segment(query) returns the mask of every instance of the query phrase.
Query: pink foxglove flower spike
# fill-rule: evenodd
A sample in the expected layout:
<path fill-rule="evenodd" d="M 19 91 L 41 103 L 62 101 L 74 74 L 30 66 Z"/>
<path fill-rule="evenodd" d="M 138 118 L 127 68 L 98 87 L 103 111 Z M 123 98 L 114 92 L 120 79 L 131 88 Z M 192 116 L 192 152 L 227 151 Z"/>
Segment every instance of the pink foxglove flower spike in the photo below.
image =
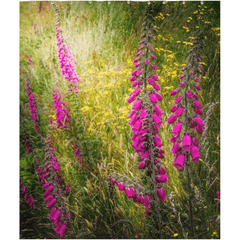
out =
<path fill-rule="evenodd" d="M 190 186 L 190 156 L 193 163 L 197 163 L 201 157 L 199 151 L 199 145 L 197 139 L 197 135 L 202 134 L 204 129 L 204 125 L 202 120 L 200 116 L 203 114 L 202 107 L 201 103 L 197 100 L 198 98 L 196 91 L 201 90 L 201 88 L 198 83 L 200 80 L 196 73 L 203 74 L 203 71 L 199 69 L 201 65 L 199 64 L 200 58 L 200 54 L 202 50 L 204 37 L 201 32 L 193 41 L 194 47 L 188 51 L 191 53 L 186 60 L 190 62 L 180 70 L 183 72 L 179 77 L 181 80 L 179 87 L 171 92 L 170 95 L 175 95 L 177 92 L 179 95 L 175 100 L 176 105 L 173 106 L 170 111 L 175 113 L 168 118 L 168 123 L 171 124 L 178 120 L 177 124 L 173 128 L 172 132 L 173 136 L 171 139 L 174 145 L 171 151 L 174 155 L 174 166 L 179 170 L 183 170 L 186 165 L 186 169 L 188 181 L 188 185 Z M 191 237 L 195 238 L 194 237 L 193 215 L 191 193 L 189 193 L 189 197 L 190 215 L 189 217 L 191 229 Z M 176 100 L 181 97 L 181 101 Z M 182 127 L 181 129 L 179 126 L 180 122 Z"/>
<path fill-rule="evenodd" d="M 144 171 L 149 183 L 148 188 L 152 193 L 147 195 L 141 188 L 141 192 L 134 184 L 124 182 L 125 192 L 128 198 L 132 198 L 134 202 L 142 203 L 147 209 L 145 213 L 150 216 L 152 211 L 157 215 L 157 220 L 158 224 L 157 231 L 159 235 L 159 238 L 162 238 L 161 227 L 161 209 L 160 205 L 167 197 L 162 185 L 168 181 L 166 170 L 161 166 L 161 162 L 159 159 L 164 159 L 164 151 L 162 148 L 163 144 L 159 136 L 159 132 L 162 122 L 162 116 L 164 113 L 157 103 L 164 98 L 157 92 L 160 90 L 160 86 L 156 83 L 159 79 L 154 71 L 158 68 L 153 62 L 156 58 L 153 47 L 151 45 L 152 40 L 154 41 L 153 33 L 158 31 L 155 28 L 153 23 L 155 20 L 152 15 L 152 9 L 153 4 L 147 8 L 145 15 L 146 15 L 143 25 L 139 50 L 137 57 L 132 61 L 135 63 L 139 63 L 139 65 L 135 65 L 136 69 L 132 73 L 131 81 L 136 81 L 140 84 L 134 84 L 135 90 L 132 92 L 127 100 L 128 103 L 133 103 L 132 107 L 132 111 L 129 116 L 130 120 L 129 123 L 133 132 L 132 141 L 132 146 L 137 154 L 139 159 L 138 168 L 140 171 Z M 113 178 L 111 181 L 117 182 L 119 189 L 122 188 L 120 184 L 122 180 Z M 171 121 L 174 121 L 178 118 L 175 115 Z M 156 203 L 153 208 L 151 201 L 152 200 Z M 179 111 L 178 115 L 182 115 L 182 111 Z M 176 89 L 173 94 L 173 95 L 177 94 Z"/>

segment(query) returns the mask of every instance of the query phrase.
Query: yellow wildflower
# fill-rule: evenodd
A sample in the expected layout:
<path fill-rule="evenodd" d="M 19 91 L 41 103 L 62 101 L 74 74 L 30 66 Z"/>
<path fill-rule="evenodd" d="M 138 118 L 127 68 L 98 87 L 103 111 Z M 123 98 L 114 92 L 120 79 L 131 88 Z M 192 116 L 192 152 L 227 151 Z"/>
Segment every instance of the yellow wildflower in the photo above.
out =
<path fill-rule="evenodd" d="M 174 237 L 177 237 L 178 235 L 178 233 L 176 233 L 175 232 Z"/>
<path fill-rule="evenodd" d="M 85 106 L 82 108 L 81 109 L 82 112 L 86 112 L 92 110 L 92 108 L 88 106 Z"/>

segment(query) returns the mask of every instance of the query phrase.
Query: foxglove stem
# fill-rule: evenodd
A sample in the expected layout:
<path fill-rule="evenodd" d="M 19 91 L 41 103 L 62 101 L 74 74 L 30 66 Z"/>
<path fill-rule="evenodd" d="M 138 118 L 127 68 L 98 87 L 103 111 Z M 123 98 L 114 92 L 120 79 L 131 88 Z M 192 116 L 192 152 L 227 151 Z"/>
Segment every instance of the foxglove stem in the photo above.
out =
<path fill-rule="evenodd" d="M 28 141 L 29 139 L 27 135 L 26 134 L 25 130 L 23 130 L 24 136 L 25 143 L 24 141 L 26 149 L 28 154 L 32 153 L 31 152 L 31 148 L 28 143 L 30 143 Z"/>
<path fill-rule="evenodd" d="M 44 200 L 49 208 L 51 208 L 51 212 L 48 214 L 51 219 L 56 226 L 54 229 L 59 235 L 60 237 L 64 236 L 69 225 L 74 231 L 73 226 L 69 212 L 65 204 L 66 200 L 63 196 L 62 192 L 64 191 L 61 187 L 61 183 L 58 174 L 60 170 L 58 163 L 55 156 L 53 154 L 54 149 L 50 140 L 46 141 L 43 137 L 42 139 L 43 144 L 45 152 L 45 160 L 44 164 L 45 168 L 44 170 L 41 169 L 37 161 L 35 161 L 40 178 L 43 185 L 42 188 L 45 189 L 44 196 Z M 46 138 L 49 139 L 49 136 Z"/>
<path fill-rule="evenodd" d="M 32 86 L 31 82 L 30 77 L 27 71 L 25 69 L 26 77 L 26 85 L 28 97 L 29 107 L 30 111 L 34 124 L 35 129 L 38 134 L 39 137 L 40 135 L 39 130 L 39 126 L 41 126 L 40 121 L 40 119 L 37 105 L 32 88 Z"/>
<path fill-rule="evenodd" d="M 68 112 L 66 108 L 63 107 L 66 106 L 65 102 L 60 100 L 61 98 L 61 93 L 60 93 L 58 88 L 54 88 L 53 91 L 53 95 L 54 107 L 56 110 L 56 115 L 55 113 L 57 126 L 58 129 L 61 125 L 64 128 L 66 128 L 66 124 L 70 121 L 68 117 Z"/>
<path fill-rule="evenodd" d="M 192 191 L 190 183 L 190 177 L 189 160 L 189 151 L 187 151 L 185 155 L 186 157 L 186 168 L 188 181 L 188 185 L 189 201 L 189 215 L 191 230 L 192 237 L 194 237 L 195 233 L 194 235 L 193 215 L 192 206 Z M 188 131 L 188 110 L 187 112 L 188 106 L 188 102 L 187 98 L 188 86 L 190 78 L 190 74 L 189 74 L 187 79 L 185 91 L 185 122 L 186 120 L 185 129 L 185 133 L 189 132 Z M 192 59 L 191 66 L 193 66 L 193 61 Z"/>
<path fill-rule="evenodd" d="M 160 201 L 164 201 L 166 197 L 165 193 L 162 187 L 163 183 L 168 181 L 167 180 L 166 170 L 163 174 L 159 173 L 159 169 L 161 169 L 161 162 L 156 158 L 163 158 L 164 150 L 160 148 L 163 146 L 162 142 L 158 135 L 162 122 L 162 118 L 163 112 L 157 104 L 157 102 L 162 100 L 162 96 L 156 91 L 160 90 L 160 86 L 154 81 L 158 81 L 158 77 L 151 71 L 157 69 L 157 66 L 151 62 L 156 59 L 156 56 L 151 53 L 155 50 L 151 47 L 150 40 L 155 39 L 152 34 L 152 31 L 157 31 L 154 27 L 153 21 L 156 21 L 153 17 L 151 8 L 153 4 L 147 8 L 145 15 L 145 20 L 142 31 L 139 51 L 137 54 L 137 58 L 134 59 L 136 69 L 132 73 L 132 77 L 129 81 L 137 81 L 138 83 L 135 90 L 131 94 L 127 100 L 129 103 L 134 102 L 132 108 L 132 112 L 129 117 L 131 118 L 130 124 L 134 135 L 132 136 L 133 143 L 132 145 L 139 156 L 141 162 L 138 167 L 140 169 L 145 169 L 147 177 L 151 178 L 151 183 L 149 187 L 150 193 L 145 195 L 144 205 L 147 209 L 145 214 L 149 215 L 148 211 L 152 209 L 157 214 L 157 222 L 159 237 L 162 238 L 160 209 Z M 126 194 L 131 197 L 131 188 L 125 187 Z M 154 201 L 154 206 L 151 205 L 150 201 Z M 148 89 L 148 84 L 152 87 L 149 91 Z"/>
<path fill-rule="evenodd" d="M 74 145 L 75 150 L 74 155 L 78 156 L 77 157 L 77 159 L 80 165 L 84 163 L 83 162 L 81 152 L 81 148 L 79 147 L 75 144 Z"/>
<path fill-rule="evenodd" d="M 158 197 L 157 185 L 155 183 L 154 186 L 154 195 L 156 203 L 156 208 L 158 221 L 159 237 L 161 240 L 162 238 L 162 229 L 161 224 L 160 209 Z M 156 180 L 155 163 L 155 161 L 153 149 L 153 145 L 151 143 L 150 145 L 150 159 L 152 167 L 152 173 L 151 178 L 152 176 L 152 181 L 155 182 Z M 151 122 L 150 131 L 150 135 L 152 138 L 150 142 L 154 142 L 153 136 L 154 136 L 153 130 L 152 125 L 153 127 L 153 122 Z M 151 114 L 152 116 L 152 113 Z"/>
<path fill-rule="evenodd" d="M 24 199 L 28 205 L 32 207 L 34 210 L 36 207 L 35 202 L 36 200 L 32 197 L 34 196 L 30 195 L 26 188 L 24 183 L 22 179 L 20 179 L 20 184 L 21 192 L 24 196 Z"/>
<path fill-rule="evenodd" d="M 60 23 L 59 14 L 59 10 L 57 4 L 53 3 L 53 4 L 56 14 L 55 13 L 56 19 L 56 25 L 55 23 L 56 29 L 56 36 L 58 41 L 57 46 L 58 44 L 58 57 L 60 65 L 60 67 L 62 70 L 62 74 L 69 83 L 69 93 L 73 91 L 73 87 L 76 93 L 80 92 L 78 90 L 76 81 L 79 82 L 80 80 L 75 70 L 75 65 L 78 62 L 74 59 L 75 55 L 71 52 L 69 48 L 69 44 L 66 41 L 62 35 L 62 30 L 60 27 L 61 21 Z"/>
<path fill-rule="evenodd" d="M 174 95 L 180 92 L 180 96 L 175 99 L 176 105 L 171 108 L 171 112 L 175 112 L 168 120 L 169 125 L 179 118 L 179 119 L 177 124 L 181 124 L 185 126 L 184 130 L 181 135 L 181 129 L 176 125 L 173 129 L 173 136 L 171 140 L 174 144 L 172 151 L 175 157 L 175 166 L 178 170 L 182 170 L 184 167 L 184 163 L 186 166 L 186 173 L 188 181 L 189 207 L 189 216 L 191 231 L 192 239 L 195 235 L 194 230 L 193 215 L 192 190 L 190 182 L 191 182 L 190 171 L 190 153 L 191 151 L 192 160 L 195 164 L 199 159 L 200 155 L 198 150 L 199 146 L 194 129 L 200 134 L 202 135 L 204 126 L 203 122 L 198 115 L 203 115 L 202 105 L 197 101 L 198 97 L 194 91 L 195 90 L 199 90 L 202 88 L 195 81 L 199 82 L 199 79 L 196 75 L 196 73 L 202 74 L 201 66 L 199 63 L 201 60 L 201 55 L 203 44 L 203 34 L 201 33 L 195 37 L 194 43 L 194 47 L 188 51 L 192 53 L 187 57 L 188 64 L 181 69 L 182 72 L 179 78 L 183 84 L 179 84 L 178 88 L 172 91 L 170 95 Z M 182 88 L 185 84 L 185 90 Z M 194 87 L 194 90 L 190 89 Z M 174 143 L 178 142 L 177 144 Z"/>

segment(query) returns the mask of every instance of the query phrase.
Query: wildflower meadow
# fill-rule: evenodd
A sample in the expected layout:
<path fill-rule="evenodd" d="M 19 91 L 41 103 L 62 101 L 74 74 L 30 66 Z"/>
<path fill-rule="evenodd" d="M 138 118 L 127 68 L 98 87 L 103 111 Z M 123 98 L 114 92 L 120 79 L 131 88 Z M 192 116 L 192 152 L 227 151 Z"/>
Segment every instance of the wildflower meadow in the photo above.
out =
<path fill-rule="evenodd" d="M 157 1 L 153 2 L 121 1 L 28 1 L 19 3 L 20 14 L 19 89 L 20 118 L 19 191 L 19 232 L 21 239 L 102 239 L 220 239 L 220 204 L 221 200 L 220 169 L 220 1 Z"/>

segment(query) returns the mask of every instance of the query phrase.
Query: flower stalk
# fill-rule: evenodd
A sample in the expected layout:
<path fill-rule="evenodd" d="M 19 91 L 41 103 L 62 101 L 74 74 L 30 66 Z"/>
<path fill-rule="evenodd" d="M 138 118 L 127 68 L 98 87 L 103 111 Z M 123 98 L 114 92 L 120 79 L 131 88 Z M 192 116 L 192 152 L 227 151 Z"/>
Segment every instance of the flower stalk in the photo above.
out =
<path fill-rule="evenodd" d="M 73 225 L 70 214 L 65 204 L 66 200 L 64 191 L 61 187 L 61 183 L 59 175 L 60 171 L 60 168 L 56 158 L 53 153 L 54 149 L 50 140 L 46 141 L 45 139 L 42 139 L 44 143 L 45 157 L 44 166 L 44 170 L 41 169 L 39 164 L 36 159 L 35 161 L 42 184 L 42 188 L 45 190 L 44 194 L 44 200 L 49 208 L 52 209 L 48 215 L 53 222 L 55 226 L 54 230 L 58 233 L 61 238 L 66 235 L 66 231 L 72 229 L 71 231 L 74 232 Z M 69 188 L 66 188 L 66 191 L 69 192 Z"/>
<path fill-rule="evenodd" d="M 69 92 L 72 92 L 74 87 L 75 92 L 78 93 L 77 82 L 81 81 L 80 80 L 75 70 L 75 64 L 77 64 L 74 53 L 71 53 L 70 49 L 69 48 L 69 43 L 67 43 L 65 39 L 62 35 L 62 29 L 60 28 L 61 22 L 59 16 L 59 10 L 57 4 L 53 2 L 53 4 L 56 14 L 55 13 L 56 19 L 55 17 L 56 25 L 55 23 L 56 28 L 56 32 L 58 51 L 58 57 L 62 74 L 68 82 L 69 84 Z"/>
<path fill-rule="evenodd" d="M 152 33 L 157 31 L 154 26 L 155 18 L 152 16 L 153 10 L 152 11 L 153 4 L 150 6 L 148 6 L 145 13 L 145 17 L 143 25 L 139 50 L 134 61 L 136 69 L 132 72 L 132 76 L 130 80 L 135 90 L 132 92 L 127 100 L 128 104 L 134 102 L 131 113 L 129 116 L 130 120 L 129 123 L 132 129 L 133 133 L 132 139 L 133 143 L 132 145 L 137 154 L 140 161 L 138 168 L 144 170 L 148 186 L 144 190 L 128 181 L 126 182 L 117 182 L 115 178 L 111 178 L 112 184 L 117 183 L 119 190 L 124 190 L 128 198 L 133 198 L 134 201 L 144 204 L 146 208 L 145 214 L 150 216 L 155 224 L 156 222 L 156 230 L 159 238 L 162 238 L 162 234 L 161 211 L 160 202 L 166 200 L 166 195 L 162 185 L 168 181 L 166 170 L 161 165 L 161 161 L 157 158 L 164 159 L 164 151 L 161 147 L 164 145 L 159 137 L 159 129 L 162 123 L 162 116 L 164 113 L 158 105 L 157 102 L 163 99 L 159 93 L 160 87 L 156 82 L 159 80 L 157 76 L 153 71 L 157 69 L 157 67 L 153 62 L 156 58 L 153 47 L 151 45 L 151 40 L 156 40 Z"/>
<path fill-rule="evenodd" d="M 199 148 L 200 146 L 197 139 L 196 130 L 201 136 L 204 130 L 204 125 L 202 120 L 199 116 L 203 115 L 202 106 L 198 101 L 198 97 L 195 91 L 201 90 L 201 88 L 198 84 L 199 80 L 197 74 L 203 75 L 202 69 L 201 71 L 202 65 L 198 62 L 201 62 L 201 54 L 203 47 L 203 35 L 201 31 L 193 40 L 193 48 L 189 50 L 190 55 L 187 58 L 188 64 L 180 69 L 183 73 L 178 77 L 181 81 L 178 88 L 170 92 L 170 95 L 175 95 L 179 92 L 179 96 L 175 100 L 175 105 L 169 110 L 174 113 L 167 120 L 170 125 L 178 119 L 178 121 L 172 131 L 173 136 L 170 139 L 173 144 L 172 152 L 175 158 L 175 162 L 174 166 L 179 170 L 183 170 L 186 164 L 186 172 L 188 183 L 189 207 L 189 216 L 191 231 L 191 237 L 195 237 L 193 218 L 193 210 L 191 181 L 190 170 L 190 155 L 193 162 L 197 163 L 200 158 Z M 181 130 L 184 126 L 184 131 Z M 186 88 L 183 88 L 184 84 Z"/>

